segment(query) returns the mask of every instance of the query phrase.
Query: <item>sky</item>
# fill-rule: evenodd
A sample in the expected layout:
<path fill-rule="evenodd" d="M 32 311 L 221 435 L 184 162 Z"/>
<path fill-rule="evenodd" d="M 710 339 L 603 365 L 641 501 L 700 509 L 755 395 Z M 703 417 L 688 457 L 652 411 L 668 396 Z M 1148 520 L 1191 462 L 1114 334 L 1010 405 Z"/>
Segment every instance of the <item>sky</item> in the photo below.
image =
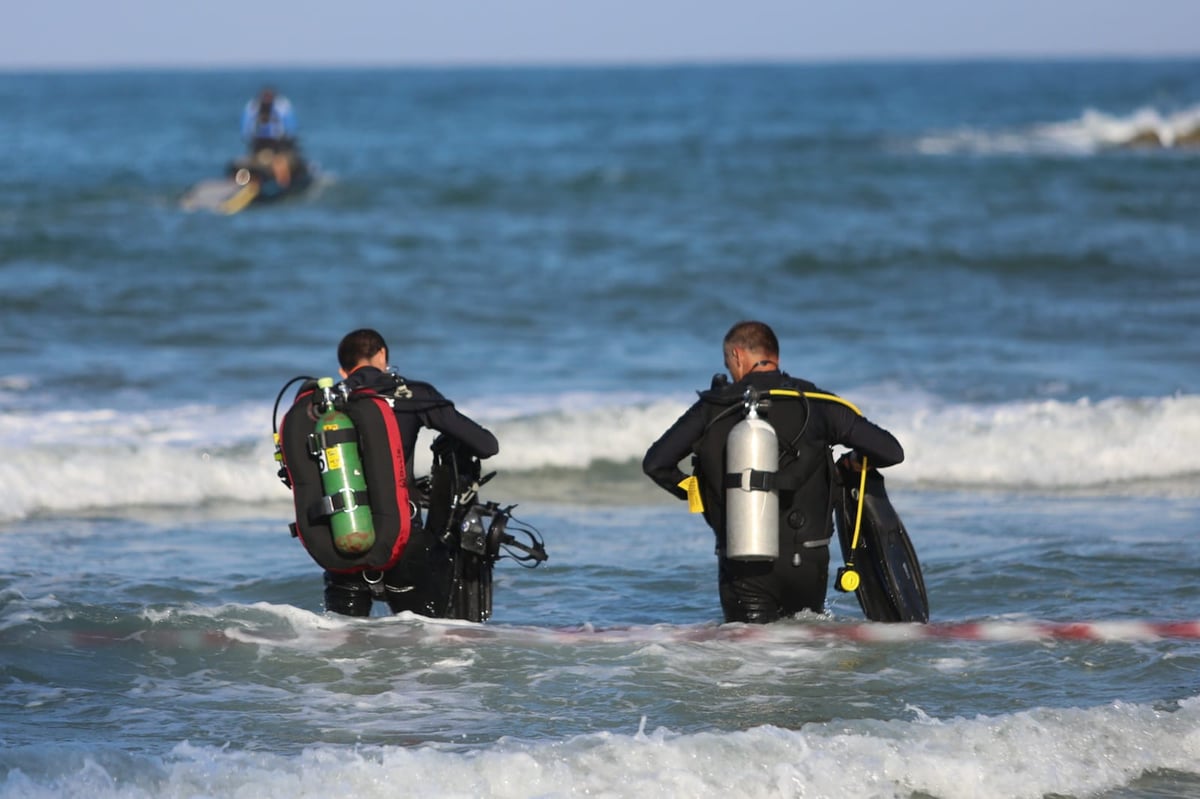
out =
<path fill-rule="evenodd" d="M 331 0 L 0 0 L 0 70 L 168 67 L 589 64 L 990 58 L 995 57 L 1200 56 L 1200 0 L 709 0 Z"/>

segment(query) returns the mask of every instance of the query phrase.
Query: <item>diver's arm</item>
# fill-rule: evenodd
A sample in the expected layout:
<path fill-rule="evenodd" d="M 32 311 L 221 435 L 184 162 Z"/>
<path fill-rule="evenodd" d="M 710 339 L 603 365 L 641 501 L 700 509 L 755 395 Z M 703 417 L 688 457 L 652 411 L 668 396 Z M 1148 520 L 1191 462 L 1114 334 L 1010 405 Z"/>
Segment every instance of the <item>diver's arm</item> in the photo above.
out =
<path fill-rule="evenodd" d="M 869 466 L 879 468 L 895 465 L 903 461 L 904 457 L 903 448 L 897 439 L 888 431 L 841 405 L 830 405 L 827 416 L 830 427 L 830 442 L 853 449 L 858 455 L 867 457 Z"/>
<path fill-rule="evenodd" d="M 688 476 L 677 467 L 681 460 L 692 452 L 693 443 L 700 439 L 704 432 L 705 422 L 702 403 L 696 403 L 675 422 L 646 452 L 642 464 L 643 472 L 662 488 L 680 499 L 687 499 L 687 492 L 678 484 Z"/>
<path fill-rule="evenodd" d="M 498 442 L 494 434 L 457 410 L 450 401 L 446 401 L 421 413 L 421 418 L 424 425 L 447 435 L 463 445 L 479 458 L 484 459 L 497 455 L 499 449 Z"/>

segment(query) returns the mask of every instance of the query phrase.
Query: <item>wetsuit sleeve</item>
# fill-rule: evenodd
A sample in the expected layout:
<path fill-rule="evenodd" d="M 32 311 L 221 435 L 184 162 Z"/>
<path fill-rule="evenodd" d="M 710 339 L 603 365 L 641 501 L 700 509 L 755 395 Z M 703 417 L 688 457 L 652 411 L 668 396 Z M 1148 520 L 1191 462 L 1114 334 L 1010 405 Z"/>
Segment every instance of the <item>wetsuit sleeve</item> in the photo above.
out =
<path fill-rule="evenodd" d="M 660 486 L 678 498 L 687 500 L 687 492 L 678 485 L 687 475 L 679 469 L 678 464 L 691 453 L 694 443 L 702 437 L 705 427 L 705 419 L 702 403 L 696 403 L 687 411 L 656 441 L 652 444 L 645 454 L 642 465 L 644 473 Z"/>
<path fill-rule="evenodd" d="M 869 459 L 869 465 L 879 468 L 895 465 L 903 461 L 905 454 L 900 443 L 891 433 L 841 405 L 829 404 L 825 415 L 828 426 L 828 439 L 830 443 L 848 447 Z"/>
<path fill-rule="evenodd" d="M 465 446 L 481 459 L 485 459 L 494 456 L 499 450 L 498 442 L 494 434 L 457 410 L 450 401 L 444 401 L 420 413 L 420 420 L 424 426 L 437 430 L 449 436 Z M 436 390 L 432 390 L 434 397 L 440 400 L 445 400 Z"/>

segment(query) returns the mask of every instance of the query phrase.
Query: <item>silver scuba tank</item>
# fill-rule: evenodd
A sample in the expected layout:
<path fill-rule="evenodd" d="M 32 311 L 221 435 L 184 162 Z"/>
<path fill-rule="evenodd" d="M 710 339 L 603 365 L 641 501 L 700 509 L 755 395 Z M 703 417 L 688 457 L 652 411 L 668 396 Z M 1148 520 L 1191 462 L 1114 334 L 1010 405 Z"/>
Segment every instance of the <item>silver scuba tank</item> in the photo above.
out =
<path fill-rule="evenodd" d="M 726 477 L 725 482 L 726 516 L 726 557 L 735 560 L 752 561 L 775 560 L 779 554 L 778 526 L 779 506 L 778 492 L 773 483 L 778 465 L 778 441 L 772 424 L 757 415 L 757 400 L 747 397 L 747 416 L 731 429 L 726 441 Z"/>

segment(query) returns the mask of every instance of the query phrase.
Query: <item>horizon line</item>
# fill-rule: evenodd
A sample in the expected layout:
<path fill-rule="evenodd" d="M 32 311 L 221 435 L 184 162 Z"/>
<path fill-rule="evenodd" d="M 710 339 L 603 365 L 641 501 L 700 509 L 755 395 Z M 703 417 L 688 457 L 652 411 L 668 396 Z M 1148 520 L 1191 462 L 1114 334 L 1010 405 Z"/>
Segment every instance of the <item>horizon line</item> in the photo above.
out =
<path fill-rule="evenodd" d="M 320 70 L 428 70 L 682 68 L 755 66 L 896 65 L 908 64 L 1023 63 L 1143 62 L 1200 60 L 1200 52 L 1017 53 L 1013 52 L 867 55 L 859 54 L 820 56 L 723 56 L 554 59 L 550 58 L 410 60 L 362 59 L 231 61 L 202 61 L 54 62 L 46 63 L 26 62 L 0 63 L 0 74 L 135 72 L 143 71 L 174 72 L 211 72 L 257 70 L 299 71 Z"/>

